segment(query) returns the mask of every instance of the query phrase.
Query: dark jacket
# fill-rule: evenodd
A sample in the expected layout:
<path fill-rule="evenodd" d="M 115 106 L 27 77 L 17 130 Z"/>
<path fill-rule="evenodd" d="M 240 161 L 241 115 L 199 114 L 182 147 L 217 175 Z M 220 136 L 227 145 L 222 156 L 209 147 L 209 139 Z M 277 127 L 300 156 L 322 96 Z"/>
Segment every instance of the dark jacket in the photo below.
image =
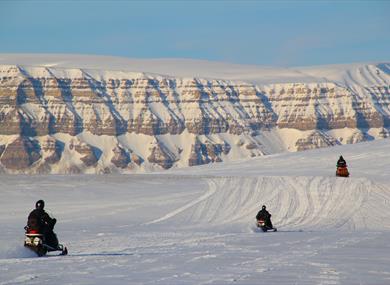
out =
<path fill-rule="evenodd" d="M 260 210 L 256 216 L 257 221 L 258 220 L 262 219 L 267 220 L 271 218 L 271 215 L 267 210 L 263 209 L 261 210 Z"/>
<path fill-rule="evenodd" d="M 342 156 L 341 155 L 337 162 L 337 167 L 345 167 L 347 166 L 346 162 Z"/>
<path fill-rule="evenodd" d="M 265 225 L 270 228 L 274 228 L 273 227 L 271 220 L 271 214 L 265 209 L 261 209 L 256 216 L 256 219 L 259 220 L 261 219 L 265 221 Z"/>
<path fill-rule="evenodd" d="M 55 218 L 51 218 L 44 210 L 40 209 L 34 209 L 29 215 L 27 224 L 30 228 L 38 230 L 40 232 L 45 233 L 53 230 L 56 223 L 56 219 Z"/>

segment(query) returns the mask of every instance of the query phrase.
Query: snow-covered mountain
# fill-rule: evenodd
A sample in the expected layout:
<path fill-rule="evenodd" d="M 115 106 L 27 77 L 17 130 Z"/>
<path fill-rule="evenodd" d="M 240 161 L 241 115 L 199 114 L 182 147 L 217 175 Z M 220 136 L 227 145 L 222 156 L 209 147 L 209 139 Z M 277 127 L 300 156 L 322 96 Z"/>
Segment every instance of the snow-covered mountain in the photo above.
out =
<path fill-rule="evenodd" d="M 4 54 L 0 56 L 0 171 L 12 173 L 81 173 L 136 172 L 190 166 L 213 162 L 228 161 L 284 151 L 297 151 L 382 138 L 389 136 L 390 120 L 390 63 L 376 63 L 294 68 L 275 68 L 250 66 L 191 60 L 138 60 L 110 57 L 67 55 L 26 55 Z"/>

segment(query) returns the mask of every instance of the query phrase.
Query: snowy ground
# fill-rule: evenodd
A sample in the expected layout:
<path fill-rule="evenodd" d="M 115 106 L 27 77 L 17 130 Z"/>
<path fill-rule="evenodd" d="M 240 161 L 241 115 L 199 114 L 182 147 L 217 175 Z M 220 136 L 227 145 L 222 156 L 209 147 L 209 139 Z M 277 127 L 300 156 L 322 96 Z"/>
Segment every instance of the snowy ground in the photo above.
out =
<path fill-rule="evenodd" d="M 280 154 L 232 163 L 184 169 L 149 175 L 67 176 L 0 176 L 0 284 L 306 284 L 390 284 L 390 140 L 383 140 L 366 143 L 297 153 Z M 40 197 L 46 201 L 48 210 L 59 220 L 56 229 L 60 239 L 69 249 L 69 255 L 61 257 L 52 255 L 39 259 L 22 247 L 26 216 Z M 275 233 L 255 232 L 254 217 L 262 204 L 266 204 L 273 215 L 273 223 L 280 230 Z M 348 161 L 352 176 L 347 179 L 334 177 L 335 162 L 341 152 Z"/>
<path fill-rule="evenodd" d="M 283 83 L 313 83 L 334 82 L 338 84 L 350 86 L 357 84 L 363 86 L 388 85 L 390 80 L 390 63 L 386 62 L 382 63 L 377 62 L 299 67 L 283 68 L 252 65 L 247 65 L 201 60 L 171 58 L 153 59 L 141 59 L 121 57 L 74 54 L 10 54 L 0 53 L 0 65 L 20 65 L 27 69 L 37 67 L 54 68 L 53 72 L 72 77 L 72 73 L 79 74 L 80 69 L 96 77 L 100 76 L 114 78 L 128 77 L 125 72 L 142 72 L 148 74 L 178 77 L 220 79 L 250 82 L 256 85 Z M 62 67 L 69 70 L 61 71 Z"/>

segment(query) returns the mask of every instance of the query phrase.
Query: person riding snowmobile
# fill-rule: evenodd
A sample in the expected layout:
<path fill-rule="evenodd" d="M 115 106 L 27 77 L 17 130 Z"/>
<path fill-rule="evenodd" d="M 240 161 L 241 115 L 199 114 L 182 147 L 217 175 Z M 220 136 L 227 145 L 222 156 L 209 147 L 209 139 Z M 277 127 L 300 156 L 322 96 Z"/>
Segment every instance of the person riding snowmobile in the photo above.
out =
<path fill-rule="evenodd" d="M 58 239 L 56 235 L 53 230 L 56 223 L 56 219 L 49 216 L 49 215 L 44 209 L 45 204 L 43 200 L 36 201 L 36 208 L 29 214 L 26 228 L 31 229 L 37 230 L 37 231 L 45 236 L 46 244 L 56 249 L 60 249 Z"/>
<path fill-rule="evenodd" d="M 266 210 L 266 206 L 264 204 L 261 209 L 256 216 L 257 221 L 258 221 L 262 219 L 265 221 L 266 228 L 267 227 L 273 230 L 273 226 L 271 221 L 271 217 L 272 215 Z"/>
<path fill-rule="evenodd" d="M 349 175 L 350 175 L 348 170 L 346 161 L 345 160 L 341 154 L 337 162 L 336 176 L 339 177 L 349 177 Z"/>
<path fill-rule="evenodd" d="M 337 167 L 346 167 L 347 165 L 345 160 L 341 154 L 337 162 Z"/>

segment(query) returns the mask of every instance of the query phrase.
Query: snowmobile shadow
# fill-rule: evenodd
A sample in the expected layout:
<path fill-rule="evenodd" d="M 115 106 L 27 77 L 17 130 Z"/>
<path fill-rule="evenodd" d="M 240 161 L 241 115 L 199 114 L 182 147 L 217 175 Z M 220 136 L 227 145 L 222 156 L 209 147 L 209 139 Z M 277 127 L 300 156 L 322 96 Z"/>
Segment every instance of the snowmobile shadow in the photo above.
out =
<path fill-rule="evenodd" d="M 114 256 L 132 256 L 136 254 L 134 253 L 111 253 L 107 252 L 109 253 L 88 253 L 72 254 L 68 254 L 68 256 L 77 257 L 94 257 L 99 256 L 103 257 Z"/>
<path fill-rule="evenodd" d="M 279 228 L 276 232 L 270 231 L 265 232 L 261 229 L 257 227 L 253 227 L 252 230 L 255 233 L 276 233 L 274 234 L 281 233 L 301 233 L 306 232 L 304 233 L 313 232 L 311 231 L 306 231 L 299 229 L 301 230 L 279 230 Z"/>
<path fill-rule="evenodd" d="M 306 232 L 310 232 L 312 231 L 297 230 L 278 230 L 278 232 L 287 233 L 301 233 Z"/>

